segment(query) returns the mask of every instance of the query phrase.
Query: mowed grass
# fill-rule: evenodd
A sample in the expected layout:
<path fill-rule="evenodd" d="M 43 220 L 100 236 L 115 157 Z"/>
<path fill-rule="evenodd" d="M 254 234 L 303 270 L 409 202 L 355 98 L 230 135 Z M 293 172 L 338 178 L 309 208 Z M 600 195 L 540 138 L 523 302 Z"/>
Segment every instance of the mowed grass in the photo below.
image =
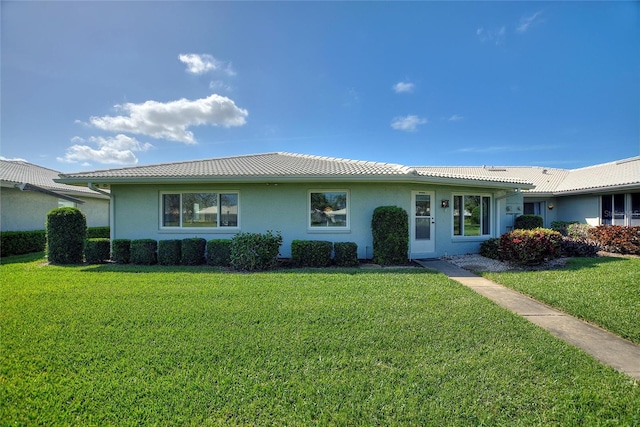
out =
<path fill-rule="evenodd" d="M 485 277 L 526 294 L 575 316 L 601 326 L 625 338 L 640 344 L 640 258 L 618 258 L 571 258 L 565 268 L 557 270 L 521 272 L 485 273 Z"/>
<path fill-rule="evenodd" d="M 281 425 L 292 426 L 335 425 L 632 425 L 640 423 L 640 386 L 629 377 L 619 373 L 440 274 L 421 269 L 293 271 L 250 274 L 223 273 L 207 268 L 108 266 L 51 267 L 39 259 L 20 258 L 2 259 L 0 325 L 2 333 L 0 370 L 2 425 Z"/>

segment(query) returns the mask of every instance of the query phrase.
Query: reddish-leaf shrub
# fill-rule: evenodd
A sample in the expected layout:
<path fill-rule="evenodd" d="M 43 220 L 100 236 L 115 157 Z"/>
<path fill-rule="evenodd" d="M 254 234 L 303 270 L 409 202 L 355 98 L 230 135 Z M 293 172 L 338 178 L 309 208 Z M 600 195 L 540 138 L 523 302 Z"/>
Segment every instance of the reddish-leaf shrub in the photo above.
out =
<path fill-rule="evenodd" d="M 561 248 L 562 236 L 559 232 L 543 228 L 536 228 L 531 230 L 525 230 L 519 229 L 503 234 L 500 238 L 500 252 L 503 259 L 507 261 L 511 261 L 521 265 L 535 265 L 540 264 L 547 260 L 557 258 L 561 256 Z"/>
<path fill-rule="evenodd" d="M 589 234 L 591 238 L 598 242 L 604 251 L 615 253 L 640 255 L 640 226 L 628 226 L 602 225 L 589 229 Z"/>

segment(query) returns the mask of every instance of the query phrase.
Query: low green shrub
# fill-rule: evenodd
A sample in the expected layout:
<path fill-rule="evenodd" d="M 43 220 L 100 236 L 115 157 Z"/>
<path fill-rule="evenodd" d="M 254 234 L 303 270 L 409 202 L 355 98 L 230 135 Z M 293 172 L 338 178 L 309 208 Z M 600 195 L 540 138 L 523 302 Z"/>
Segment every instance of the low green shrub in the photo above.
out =
<path fill-rule="evenodd" d="M 335 242 L 333 246 L 334 246 L 334 261 L 335 265 L 342 267 L 351 267 L 359 265 L 359 262 L 357 254 L 357 244 L 354 242 Z"/>
<path fill-rule="evenodd" d="M 231 263 L 230 259 L 231 249 L 231 239 L 213 239 L 206 242 L 206 264 L 213 266 L 228 267 Z"/>
<path fill-rule="evenodd" d="M 490 239 L 483 241 L 480 246 L 480 255 L 484 257 L 498 260 L 501 259 L 501 254 L 500 247 L 501 247 L 499 238 L 490 238 Z"/>
<path fill-rule="evenodd" d="M 232 238 L 230 259 L 232 267 L 237 270 L 245 271 L 268 270 L 276 265 L 280 247 L 282 243 L 282 238 L 280 232 L 267 231 L 265 234 L 255 233 L 239 233 Z"/>
<path fill-rule="evenodd" d="M 605 225 L 589 228 L 589 236 L 597 242 L 605 251 L 613 253 L 640 255 L 640 226 L 627 226 Z"/>
<path fill-rule="evenodd" d="M 572 224 L 577 224 L 580 222 L 576 221 L 552 221 L 551 224 L 551 228 L 552 230 L 560 232 L 563 236 L 567 236 L 568 232 L 568 227 Z"/>
<path fill-rule="evenodd" d="M 561 251 L 563 256 L 572 257 L 595 257 L 601 249 L 599 245 L 595 241 L 586 239 L 576 239 L 569 237 L 563 237 L 561 245 Z"/>
<path fill-rule="evenodd" d="M 543 218 L 539 215 L 526 214 L 516 217 L 514 223 L 514 229 L 525 229 L 529 230 L 543 227 Z"/>
<path fill-rule="evenodd" d="M 129 239 L 115 239 L 112 241 L 112 245 L 111 260 L 119 264 L 127 264 L 130 262 L 131 240 Z"/>
<path fill-rule="evenodd" d="M 135 240 L 131 240 L 130 259 L 132 264 L 143 265 L 152 265 L 157 263 L 157 241 L 152 239 L 137 239 Z"/>
<path fill-rule="evenodd" d="M 102 226 L 100 227 L 88 227 L 87 230 L 87 238 L 110 238 L 110 227 L 108 226 Z"/>
<path fill-rule="evenodd" d="M 110 238 L 88 238 L 86 242 L 85 249 L 85 262 L 92 264 L 98 264 L 106 262 L 110 259 Z"/>
<path fill-rule="evenodd" d="M 205 256 L 206 240 L 203 238 L 194 237 L 192 238 L 186 238 L 182 240 L 181 249 L 182 254 L 181 257 L 181 264 L 186 265 L 202 265 L 205 261 Z"/>
<path fill-rule="evenodd" d="M 182 241 L 178 239 L 171 239 L 167 240 L 162 240 L 158 241 L 158 264 L 163 265 L 179 265 L 181 262 L 181 251 Z"/>
<path fill-rule="evenodd" d="M 325 267 L 330 264 L 331 260 L 332 243 L 328 241 L 298 240 L 293 240 L 291 244 L 291 256 L 293 264 L 297 266 L 314 267 Z"/>
<path fill-rule="evenodd" d="M 44 251 L 46 246 L 46 230 L 34 230 L 32 231 L 8 231 L 0 233 L 0 253 L 2 257 Z"/>
<path fill-rule="evenodd" d="M 373 236 L 373 261 L 378 264 L 385 265 L 401 265 L 406 263 L 408 259 L 409 238 L 408 215 L 404 209 L 396 206 L 382 206 L 376 208 L 373 213 L 371 228 Z"/>
<path fill-rule="evenodd" d="M 70 207 L 62 207 L 51 210 L 47 215 L 46 225 L 47 239 L 47 247 L 46 249 L 48 261 L 53 264 L 78 264 L 83 262 L 87 231 L 86 222 L 86 218 L 83 212 L 76 208 Z"/>
<path fill-rule="evenodd" d="M 543 263 L 547 260 L 557 258 L 561 256 L 561 249 L 562 235 L 558 232 L 550 229 L 540 228 L 530 230 L 522 229 L 517 229 L 504 234 L 500 238 L 500 249 L 501 255 L 504 260 L 511 261 L 521 265 L 535 265 Z"/>

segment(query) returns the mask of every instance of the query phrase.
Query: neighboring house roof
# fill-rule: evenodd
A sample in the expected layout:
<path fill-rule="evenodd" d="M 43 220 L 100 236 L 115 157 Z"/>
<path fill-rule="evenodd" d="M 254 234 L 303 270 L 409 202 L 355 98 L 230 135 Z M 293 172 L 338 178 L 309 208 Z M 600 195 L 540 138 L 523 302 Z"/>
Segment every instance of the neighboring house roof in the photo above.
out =
<path fill-rule="evenodd" d="M 490 184 L 501 187 L 531 187 L 530 181 L 505 177 L 481 176 L 433 172 L 390 163 L 362 161 L 288 153 L 270 153 L 162 164 L 67 174 L 61 174 L 58 182 L 74 183 L 87 182 L 99 183 L 160 182 L 202 182 L 213 179 L 220 181 L 225 179 L 234 180 L 259 181 L 272 180 L 276 181 L 293 180 L 301 181 L 322 179 L 339 180 L 356 180 L 456 182 L 472 183 L 480 180 L 486 185 Z"/>
<path fill-rule="evenodd" d="M 53 180 L 58 178 L 60 172 L 49 169 L 23 161 L 14 161 L 0 160 L 0 181 L 3 187 L 11 187 L 26 190 L 37 191 L 61 198 L 69 198 L 67 196 L 83 196 L 97 198 L 109 198 L 86 187 L 76 186 L 56 182 Z"/>
<path fill-rule="evenodd" d="M 415 167 L 419 172 L 423 173 L 429 172 L 441 174 L 488 177 L 507 179 L 517 179 L 530 182 L 536 187 L 525 191 L 530 194 L 569 195 L 567 194 L 607 191 L 614 189 L 640 188 L 640 156 L 573 170 L 565 169 L 523 166 L 517 167 L 512 166 L 450 167 Z"/>

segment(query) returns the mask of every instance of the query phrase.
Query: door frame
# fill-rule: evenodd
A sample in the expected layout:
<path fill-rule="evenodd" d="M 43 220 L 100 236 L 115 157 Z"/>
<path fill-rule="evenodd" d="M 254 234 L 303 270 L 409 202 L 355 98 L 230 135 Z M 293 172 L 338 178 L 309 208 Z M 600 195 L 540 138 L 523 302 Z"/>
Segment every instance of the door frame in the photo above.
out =
<path fill-rule="evenodd" d="M 435 191 L 417 190 L 411 191 L 411 204 L 409 224 L 409 258 L 414 260 L 414 254 L 416 254 L 418 258 L 423 257 L 428 257 L 434 255 L 436 251 L 435 246 L 435 228 L 436 220 L 435 215 L 436 211 L 435 200 Z M 416 225 L 416 195 L 426 195 L 430 196 L 430 216 L 422 216 L 419 218 L 430 218 L 430 229 L 428 242 L 416 239 L 416 235 L 415 231 Z"/>

